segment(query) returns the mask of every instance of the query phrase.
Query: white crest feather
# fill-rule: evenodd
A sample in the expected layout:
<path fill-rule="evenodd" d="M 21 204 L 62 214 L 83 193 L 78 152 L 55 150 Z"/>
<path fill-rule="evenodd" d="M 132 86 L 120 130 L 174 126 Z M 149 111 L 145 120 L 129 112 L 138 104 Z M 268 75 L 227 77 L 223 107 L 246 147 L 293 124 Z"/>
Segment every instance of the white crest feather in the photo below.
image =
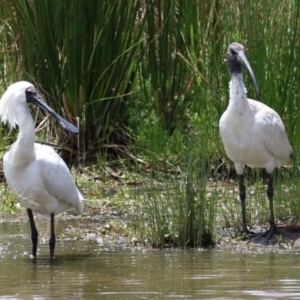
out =
<path fill-rule="evenodd" d="M 5 124 L 9 123 L 9 124 L 12 128 L 16 128 L 17 123 L 14 112 L 15 110 L 15 106 L 16 104 L 14 100 L 15 96 L 20 92 L 24 93 L 24 89 L 25 89 L 33 84 L 30 83 L 25 81 L 21 81 L 13 84 L 9 86 L 3 95 L 0 101 L 0 113 L 1 121 Z"/>
<path fill-rule="evenodd" d="M 4 124 L 9 123 L 11 127 L 15 128 L 17 123 L 13 112 L 13 102 L 14 95 L 10 89 L 8 89 L 3 95 L 0 102 L 0 112 L 1 120 Z"/>

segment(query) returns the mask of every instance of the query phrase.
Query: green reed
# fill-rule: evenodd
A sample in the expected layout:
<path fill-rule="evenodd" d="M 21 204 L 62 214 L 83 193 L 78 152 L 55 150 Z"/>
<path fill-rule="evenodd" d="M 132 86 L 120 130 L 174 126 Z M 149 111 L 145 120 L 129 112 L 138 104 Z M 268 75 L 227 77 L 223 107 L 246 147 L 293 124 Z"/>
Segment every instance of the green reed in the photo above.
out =
<path fill-rule="evenodd" d="M 76 1 L 38 1 L 16 0 L 3 3 L 2 12 L 3 19 L 7 20 L 7 29 L 15 38 L 16 54 L 18 61 L 22 66 L 19 76 L 31 81 L 41 88 L 46 97 L 59 112 L 62 108 L 67 118 L 75 124 L 78 117 L 81 133 L 81 148 L 87 150 L 103 144 L 110 132 L 110 127 L 121 121 L 119 117 L 127 99 L 130 94 L 140 56 L 137 52 L 143 31 L 144 19 L 140 11 L 140 1 L 133 1 L 129 4 L 125 1 L 86 1 L 82 0 Z"/>

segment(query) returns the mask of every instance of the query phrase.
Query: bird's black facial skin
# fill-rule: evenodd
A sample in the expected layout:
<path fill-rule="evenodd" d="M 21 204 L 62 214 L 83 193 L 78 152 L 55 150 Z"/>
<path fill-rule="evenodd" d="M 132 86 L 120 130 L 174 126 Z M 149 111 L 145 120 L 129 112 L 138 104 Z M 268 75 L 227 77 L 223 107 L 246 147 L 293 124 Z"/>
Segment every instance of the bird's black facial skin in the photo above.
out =
<path fill-rule="evenodd" d="M 239 54 L 238 53 L 235 49 L 234 51 L 234 49 L 230 49 L 231 53 L 231 54 L 233 57 Z"/>
<path fill-rule="evenodd" d="M 26 95 L 26 99 L 28 103 L 33 103 L 34 101 L 34 97 L 36 96 L 37 92 L 37 91 L 33 86 L 28 88 L 27 88 L 25 92 Z"/>
<path fill-rule="evenodd" d="M 246 67 L 248 70 L 247 65 L 249 65 L 249 64 L 245 55 L 244 54 L 244 49 L 240 44 L 236 43 L 232 43 L 229 47 L 227 53 L 227 59 L 231 73 L 241 73 L 242 71 L 242 66 Z"/>

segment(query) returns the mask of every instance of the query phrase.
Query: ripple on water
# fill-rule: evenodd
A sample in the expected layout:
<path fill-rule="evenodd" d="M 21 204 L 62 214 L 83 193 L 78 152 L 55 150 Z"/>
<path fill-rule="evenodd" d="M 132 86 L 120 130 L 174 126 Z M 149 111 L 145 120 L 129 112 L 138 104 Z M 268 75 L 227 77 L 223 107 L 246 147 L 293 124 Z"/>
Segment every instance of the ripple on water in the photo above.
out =
<path fill-rule="evenodd" d="M 0 299 L 86 299 L 90 298 L 125 299 L 163 299 L 167 298 L 182 299 L 248 299 L 263 298 L 274 299 L 279 298 L 300 299 L 300 273 L 298 269 L 300 265 L 300 257 L 298 253 L 293 251 L 280 253 L 265 252 L 259 253 L 233 253 L 229 251 L 156 250 L 146 249 L 139 250 L 133 249 L 104 248 L 96 242 L 82 241 L 69 241 L 59 240 L 57 244 L 55 261 L 51 264 L 48 258 L 49 252 L 49 247 L 47 243 L 39 243 L 38 257 L 36 261 L 29 258 L 31 243 L 28 231 L 28 223 L 16 224 L 11 226 L 0 224 Z M 40 227 L 41 232 L 47 232 L 48 222 Z M 60 227 L 69 225 L 61 222 Z"/>

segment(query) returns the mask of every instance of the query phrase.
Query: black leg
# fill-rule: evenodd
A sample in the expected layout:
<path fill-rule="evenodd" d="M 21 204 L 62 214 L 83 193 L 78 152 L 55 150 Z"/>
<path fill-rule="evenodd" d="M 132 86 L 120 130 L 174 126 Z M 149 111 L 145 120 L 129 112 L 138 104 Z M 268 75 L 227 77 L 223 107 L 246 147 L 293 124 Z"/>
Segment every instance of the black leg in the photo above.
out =
<path fill-rule="evenodd" d="M 239 177 L 239 189 L 242 212 L 242 232 L 246 233 L 250 233 L 252 234 L 254 232 L 249 231 L 246 224 L 246 209 L 245 205 L 246 195 L 246 190 L 244 184 L 244 175 L 238 175 Z"/>
<path fill-rule="evenodd" d="M 246 224 L 246 215 L 245 206 L 246 192 L 244 184 L 244 175 L 239 175 L 239 194 L 241 203 L 242 213 L 242 230 L 243 232 L 247 232 L 248 230 Z"/>
<path fill-rule="evenodd" d="M 272 236 L 273 234 L 277 232 L 277 229 L 275 223 L 274 217 L 273 200 L 273 178 L 272 174 L 268 174 L 268 182 L 267 195 L 269 200 L 270 214 L 270 229 L 268 233 L 267 240 L 269 240 Z"/>
<path fill-rule="evenodd" d="M 29 219 L 31 230 L 32 249 L 32 254 L 35 259 L 36 257 L 37 250 L 38 234 L 35 224 L 32 211 L 31 209 L 27 209 L 27 211 Z"/>
<path fill-rule="evenodd" d="M 49 241 L 50 251 L 50 259 L 52 260 L 54 256 L 55 242 L 56 242 L 54 230 L 54 213 L 52 213 L 51 216 L 51 236 Z"/>

